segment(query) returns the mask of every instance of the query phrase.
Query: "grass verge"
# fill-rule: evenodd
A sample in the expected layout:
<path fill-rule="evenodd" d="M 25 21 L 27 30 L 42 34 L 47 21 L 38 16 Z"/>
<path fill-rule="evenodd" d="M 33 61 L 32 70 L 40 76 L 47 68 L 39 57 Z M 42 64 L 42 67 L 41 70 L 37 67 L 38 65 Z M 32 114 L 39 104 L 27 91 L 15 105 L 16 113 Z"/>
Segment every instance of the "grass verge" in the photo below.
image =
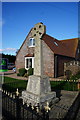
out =
<path fill-rule="evenodd" d="M 3 89 L 4 89 L 10 92 L 15 92 L 18 87 L 19 91 L 25 90 L 27 85 L 27 81 L 25 80 L 21 80 L 8 77 L 4 77 L 4 84 L 2 85 Z"/>
<path fill-rule="evenodd" d="M 25 90 L 27 86 L 27 81 L 25 80 L 21 80 L 8 77 L 4 77 L 4 80 L 3 89 L 5 89 L 10 92 L 15 92 L 18 87 L 19 91 Z M 51 89 L 52 91 L 57 90 L 64 90 L 73 91 L 77 91 L 77 82 L 61 81 L 50 81 L 51 87 Z"/>

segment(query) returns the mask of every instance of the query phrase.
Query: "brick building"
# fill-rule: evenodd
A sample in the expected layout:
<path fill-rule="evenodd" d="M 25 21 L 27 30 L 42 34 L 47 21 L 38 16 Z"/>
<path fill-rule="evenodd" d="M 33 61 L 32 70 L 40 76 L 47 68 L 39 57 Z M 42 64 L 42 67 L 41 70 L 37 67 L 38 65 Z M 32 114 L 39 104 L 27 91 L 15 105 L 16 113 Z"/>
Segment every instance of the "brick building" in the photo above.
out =
<path fill-rule="evenodd" d="M 80 47 L 79 45 L 80 43 L 78 38 L 69 39 L 65 40 L 58 40 L 46 34 L 46 30 L 45 33 L 42 37 L 42 39 L 41 37 L 42 42 L 43 56 L 42 54 L 43 61 L 44 67 L 43 65 L 44 74 L 48 75 L 50 77 L 58 77 L 64 75 L 64 63 L 69 62 L 75 60 L 80 60 Z M 35 53 L 34 55 L 35 47 L 35 40 L 32 36 L 31 32 L 32 28 L 29 33 L 21 46 L 17 53 L 16 58 L 16 65 L 17 71 L 21 68 L 25 68 L 27 71 L 30 67 L 34 68 L 35 66 L 34 67 Z M 38 26 L 41 28 L 41 25 Z M 39 23 L 42 24 L 44 23 Z M 39 34 L 41 34 L 40 32 Z"/>

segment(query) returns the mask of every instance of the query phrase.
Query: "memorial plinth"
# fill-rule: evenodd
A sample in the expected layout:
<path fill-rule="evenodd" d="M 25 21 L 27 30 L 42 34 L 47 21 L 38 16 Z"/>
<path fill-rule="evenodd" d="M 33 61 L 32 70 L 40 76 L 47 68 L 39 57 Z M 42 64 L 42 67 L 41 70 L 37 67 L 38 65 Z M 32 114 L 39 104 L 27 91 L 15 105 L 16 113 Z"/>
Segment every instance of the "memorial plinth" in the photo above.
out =
<path fill-rule="evenodd" d="M 56 93 L 55 92 L 51 92 L 50 83 L 49 82 L 49 78 L 45 76 L 37 76 L 33 75 L 31 76 L 30 76 L 28 81 L 27 90 L 22 92 L 22 96 L 24 100 L 24 102 L 35 104 L 40 103 L 40 104 L 44 104 L 46 101 L 51 102 L 52 99 L 55 98 L 56 98 Z"/>
<path fill-rule="evenodd" d="M 55 92 L 51 92 L 51 88 L 49 78 L 48 76 L 44 75 L 43 70 L 44 69 L 43 66 L 43 53 L 42 42 L 42 38 L 41 40 L 43 33 L 44 35 L 46 31 L 46 27 L 41 23 L 39 23 L 35 25 L 31 32 L 32 32 L 32 36 L 35 40 L 35 49 L 34 58 L 35 56 L 34 61 L 34 75 L 30 76 L 29 77 L 26 91 L 22 91 L 22 95 L 23 101 L 28 103 L 32 103 L 33 105 L 38 103 L 43 104 L 47 101 L 50 102 L 54 99 L 56 98 L 56 94 Z"/>

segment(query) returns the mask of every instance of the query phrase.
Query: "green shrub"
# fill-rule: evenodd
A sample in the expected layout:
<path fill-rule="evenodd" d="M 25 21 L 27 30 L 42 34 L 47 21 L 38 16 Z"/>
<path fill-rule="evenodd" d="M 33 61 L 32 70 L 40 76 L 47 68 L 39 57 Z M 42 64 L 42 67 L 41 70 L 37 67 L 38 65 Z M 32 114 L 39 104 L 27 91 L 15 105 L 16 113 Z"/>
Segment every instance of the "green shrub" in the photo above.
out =
<path fill-rule="evenodd" d="M 34 69 L 35 68 L 29 68 L 28 72 L 28 76 L 33 75 Z"/>
<path fill-rule="evenodd" d="M 26 72 L 25 68 L 20 68 L 19 70 L 19 74 L 20 76 L 24 76 L 24 75 Z"/>
<path fill-rule="evenodd" d="M 19 72 L 18 74 L 17 72 L 17 76 L 20 76 Z"/>
<path fill-rule="evenodd" d="M 28 77 L 28 74 L 26 73 L 25 72 L 24 77 Z"/>

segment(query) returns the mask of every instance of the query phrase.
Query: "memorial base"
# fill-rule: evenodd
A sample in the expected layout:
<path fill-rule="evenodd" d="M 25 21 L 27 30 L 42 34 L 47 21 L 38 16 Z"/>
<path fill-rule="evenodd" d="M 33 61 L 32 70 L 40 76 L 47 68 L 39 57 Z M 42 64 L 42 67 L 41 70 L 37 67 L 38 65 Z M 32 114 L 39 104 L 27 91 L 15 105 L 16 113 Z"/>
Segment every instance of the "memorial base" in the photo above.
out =
<path fill-rule="evenodd" d="M 50 82 L 49 81 L 49 77 L 45 76 L 41 76 L 31 75 L 33 76 L 29 76 L 28 84 L 27 87 L 26 91 L 22 91 L 22 97 L 24 102 L 26 103 L 27 101 L 28 104 L 31 103 L 34 105 L 38 104 L 36 103 L 43 104 L 48 101 L 50 103 L 52 100 L 53 102 L 55 98 L 56 100 L 56 92 L 51 92 Z"/>

